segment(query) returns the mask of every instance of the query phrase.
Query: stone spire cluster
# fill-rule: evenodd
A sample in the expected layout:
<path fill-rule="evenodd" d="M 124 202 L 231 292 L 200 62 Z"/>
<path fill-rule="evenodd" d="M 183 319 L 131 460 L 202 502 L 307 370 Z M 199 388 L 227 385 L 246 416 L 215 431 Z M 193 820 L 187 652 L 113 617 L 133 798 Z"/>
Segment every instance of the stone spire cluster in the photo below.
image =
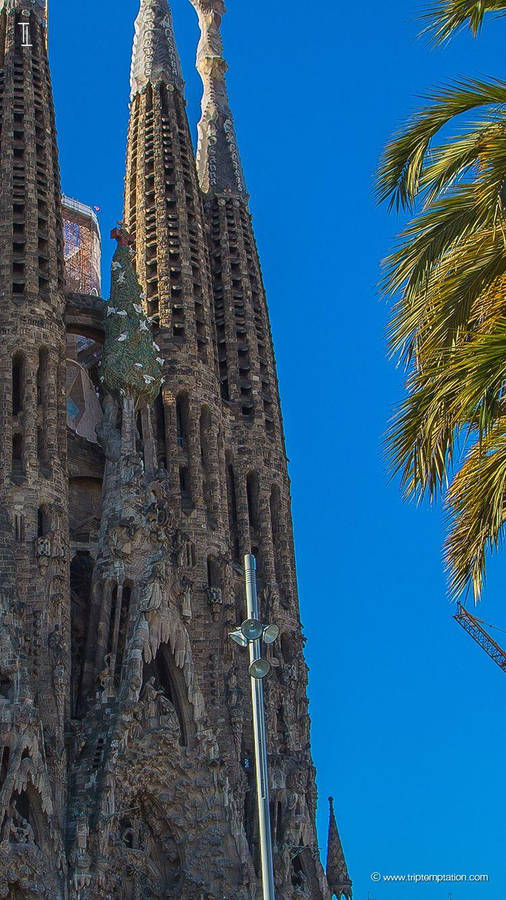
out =
<path fill-rule="evenodd" d="M 257 556 L 261 617 L 280 625 L 280 640 L 268 649 L 272 670 L 265 690 L 277 900 L 351 898 L 351 885 L 331 805 L 327 875 L 320 864 L 315 824 L 316 788 L 310 745 L 306 666 L 297 592 L 286 453 L 274 355 L 265 293 L 226 85 L 221 31 L 222 0 L 193 0 L 202 30 L 196 63 L 205 85 L 196 160 L 186 113 L 183 82 L 168 0 L 141 0 L 134 38 L 123 223 L 112 234 L 118 243 L 111 270 L 111 298 L 107 301 L 65 288 L 63 253 L 80 251 L 83 219 L 62 223 L 56 139 L 41 0 L 0 0 L 0 326 L 5 337 L 0 352 L 0 576 L 0 894 L 78 900 L 168 896 L 188 900 L 259 900 L 261 893 L 252 732 L 246 660 L 227 635 L 246 616 L 241 562 L 248 552 Z"/>

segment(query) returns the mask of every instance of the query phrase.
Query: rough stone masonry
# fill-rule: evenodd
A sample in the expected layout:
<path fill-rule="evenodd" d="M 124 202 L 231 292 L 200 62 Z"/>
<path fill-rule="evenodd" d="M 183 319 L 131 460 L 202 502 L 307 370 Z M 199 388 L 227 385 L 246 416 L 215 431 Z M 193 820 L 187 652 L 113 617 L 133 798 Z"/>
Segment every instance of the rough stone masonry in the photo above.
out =
<path fill-rule="evenodd" d="M 61 196 L 43 0 L 0 0 L 0 898 L 186 898 L 190 900 L 249 900 L 260 896 L 253 744 L 246 659 L 227 634 L 246 617 L 241 562 L 250 551 L 257 559 L 262 617 L 280 624 L 281 639 L 268 650 L 272 671 L 265 685 L 276 890 L 278 900 L 351 898 L 351 885 L 331 805 L 327 873 L 320 864 L 315 827 L 316 787 L 310 749 L 306 670 L 297 596 L 286 455 L 268 313 L 233 120 L 228 101 L 220 28 L 224 7 L 221 0 L 194 0 L 201 32 L 196 63 L 205 85 L 196 160 L 187 120 L 181 69 L 167 0 L 142 0 L 135 25 L 123 220 L 112 234 L 117 241 L 110 300 L 66 290 Z M 76 203 L 80 218 L 71 223 L 76 253 L 85 209 Z"/>

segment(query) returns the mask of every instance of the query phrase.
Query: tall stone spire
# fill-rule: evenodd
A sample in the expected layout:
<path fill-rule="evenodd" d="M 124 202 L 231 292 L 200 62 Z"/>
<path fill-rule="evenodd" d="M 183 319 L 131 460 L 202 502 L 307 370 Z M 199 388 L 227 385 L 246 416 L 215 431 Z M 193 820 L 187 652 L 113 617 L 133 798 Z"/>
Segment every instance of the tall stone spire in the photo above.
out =
<path fill-rule="evenodd" d="M 329 836 L 328 841 L 327 869 L 326 871 L 328 883 L 333 896 L 335 895 L 339 900 L 342 896 L 347 900 L 351 900 L 352 896 L 352 883 L 349 874 L 337 826 L 334 808 L 334 799 L 329 797 L 330 811 Z"/>
<path fill-rule="evenodd" d="M 225 77 L 228 66 L 223 56 L 223 47 L 220 29 L 222 17 L 225 11 L 223 0 L 191 0 L 198 14 L 201 36 L 197 52 L 197 68 L 203 81 L 202 116 L 199 125 L 199 136 L 197 158 L 197 166 L 203 191 L 229 191 L 246 197 L 246 187 L 236 139 L 234 123 L 228 100 Z"/>
<path fill-rule="evenodd" d="M 2 761 L 0 780 L 0 865 L 2 890 L 59 897 L 64 895 L 62 866 L 66 792 L 67 752 L 65 716 L 70 683 L 70 629 L 68 499 L 63 244 L 61 200 L 56 133 L 44 21 L 44 3 L 31 0 L 0 1 L 0 333 L 0 667 L 1 695 L 0 754 Z"/>
<path fill-rule="evenodd" d="M 175 86 L 182 90 L 183 82 L 180 62 L 175 42 L 171 12 L 167 0 L 141 0 L 140 9 L 135 24 L 135 31 L 131 71 L 131 97 L 146 87 L 148 83 L 155 84 L 161 81 Z"/>

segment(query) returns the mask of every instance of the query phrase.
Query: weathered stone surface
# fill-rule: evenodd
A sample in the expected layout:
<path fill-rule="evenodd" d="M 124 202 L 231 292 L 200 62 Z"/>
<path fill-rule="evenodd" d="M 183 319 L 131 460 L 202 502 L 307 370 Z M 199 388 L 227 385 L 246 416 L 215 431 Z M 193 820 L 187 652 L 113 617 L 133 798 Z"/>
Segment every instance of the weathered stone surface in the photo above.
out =
<path fill-rule="evenodd" d="M 112 301 L 65 292 L 56 140 L 41 2 L 11 1 L 0 5 L 0 337 L 0 896 L 85 899 L 170 897 L 195 900 L 260 900 L 258 837 L 247 658 L 227 635 L 245 616 L 242 557 L 251 551 L 257 556 L 261 618 L 280 624 L 280 641 L 267 650 L 272 665 L 266 695 L 276 889 L 278 900 L 329 900 L 333 892 L 349 897 L 351 886 L 333 816 L 327 881 L 319 860 L 315 827 L 316 787 L 310 748 L 303 639 L 298 606 L 287 468 L 275 364 L 264 290 L 226 89 L 220 28 L 222 0 L 194 0 L 202 31 L 197 63 L 205 83 L 197 169 L 186 114 L 181 75 L 167 0 L 142 0 L 136 25 L 125 191 L 125 225 L 115 232 L 121 247 L 113 260 Z M 18 17 L 28 11 L 30 46 L 22 47 Z M 69 398 L 65 396 L 65 357 L 69 360 Z"/>

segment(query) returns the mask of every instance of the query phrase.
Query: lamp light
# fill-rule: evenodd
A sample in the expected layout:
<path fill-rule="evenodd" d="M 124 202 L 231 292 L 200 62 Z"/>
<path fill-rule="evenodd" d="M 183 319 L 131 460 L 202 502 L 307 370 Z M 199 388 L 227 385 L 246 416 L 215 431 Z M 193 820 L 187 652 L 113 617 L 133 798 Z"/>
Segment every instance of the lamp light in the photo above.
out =
<path fill-rule="evenodd" d="M 257 619 L 251 618 L 244 621 L 241 626 L 241 632 L 248 642 L 257 640 L 262 637 L 263 629 L 263 625 Z"/>
<path fill-rule="evenodd" d="M 229 636 L 235 643 L 244 648 L 248 646 L 248 641 L 240 629 L 236 629 L 235 631 L 229 633 Z"/>
<path fill-rule="evenodd" d="M 269 625 L 264 627 L 262 638 L 265 644 L 270 645 L 274 643 L 279 637 L 280 633 L 280 629 L 278 625 L 274 624 Z"/>
<path fill-rule="evenodd" d="M 261 658 L 253 661 L 249 668 L 249 673 L 251 677 L 257 680 L 261 680 L 265 678 L 268 674 L 271 668 L 270 662 L 267 659 Z"/>

